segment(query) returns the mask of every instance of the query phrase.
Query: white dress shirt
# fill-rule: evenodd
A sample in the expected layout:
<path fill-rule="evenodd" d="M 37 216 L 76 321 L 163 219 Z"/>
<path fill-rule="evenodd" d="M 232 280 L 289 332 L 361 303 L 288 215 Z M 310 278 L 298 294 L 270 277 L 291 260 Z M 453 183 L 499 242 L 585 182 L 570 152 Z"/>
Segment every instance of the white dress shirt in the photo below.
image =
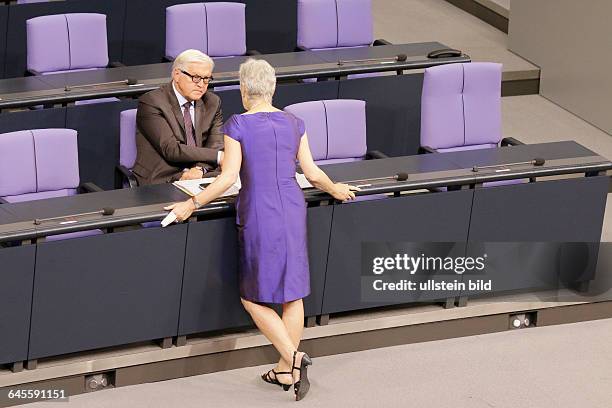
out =
<path fill-rule="evenodd" d="M 189 102 L 175 87 L 174 81 L 172 81 L 172 87 L 179 104 L 182 113 L 184 114 L 184 104 Z M 190 115 L 192 122 L 193 129 L 195 130 L 195 104 L 192 100 L 190 103 Z M 219 164 L 221 156 L 221 151 L 219 151 L 217 155 L 217 164 Z M 189 169 L 185 169 L 185 171 Z"/>

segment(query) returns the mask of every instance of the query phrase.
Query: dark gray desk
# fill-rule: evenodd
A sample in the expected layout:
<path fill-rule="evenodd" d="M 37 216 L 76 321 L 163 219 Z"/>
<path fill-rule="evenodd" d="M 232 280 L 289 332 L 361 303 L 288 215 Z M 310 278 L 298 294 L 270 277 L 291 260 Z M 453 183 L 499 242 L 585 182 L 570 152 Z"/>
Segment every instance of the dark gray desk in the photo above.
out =
<path fill-rule="evenodd" d="M 112 68 L 98 70 L 30 77 L 0 81 L 0 109 L 20 107 L 42 104 L 66 103 L 78 100 L 116 96 L 135 96 L 156 88 L 169 81 L 172 63 L 157 64 Z M 366 47 L 359 51 L 336 52 L 314 51 L 261 55 L 252 58 L 265 59 L 276 68 L 278 80 L 295 80 L 316 77 L 340 77 L 356 73 L 407 70 L 454 62 L 470 62 L 469 57 L 465 55 L 455 58 L 429 59 L 425 56 L 429 51 L 447 47 L 439 43 L 418 43 L 412 44 Z M 210 86 L 220 86 L 238 84 L 238 68 L 248 57 L 215 58 L 216 66 L 213 74 L 215 79 Z M 335 55 L 348 57 L 355 55 L 365 58 L 376 58 L 393 57 L 402 52 L 410 57 L 406 61 L 389 64 L 353 62 L 338 65 L 336 59 L 330 58 Z M 103 85 L 65 90 L 66 86 L 71 87 L 79 85 L 95 84 L 125 80 L 129 78 L 138 79 L 138 85 Z"/>
<path fill-rule="evenodd" d="M 198 211 L 198 221 L 162 228 L 139 228 L 139 222 L 163 218 L 162 204 L 185 197 L 171 186 L 163 185 L 18 204 L 0 205 L 0 241 L 40 238 L 69 230 L 54 223 L 33 230 L 31 219 L 113 207 L 117 213 L 110 217 L 96 216 L 72 225 L 70 230 L 114 227 L 137 224 L 134 229 L 126 228 L 91 237 L 0 248 L 0 326 L 5 336 L 0 337 L 0 363 L 20 361 L 91 349 L 208 331 L 240 327 L 251 323 L 237 298 L 237 245 L 232 202 L 210 205 Z M 364 241 L 446 242 L 451 241 L 468 243 L 456 251 L 470 253 L 481 248 L 469 247 L 471 243 L 498 241 L 559 240 L 597 241 L 600 235 L 609 179 L 596 173 L 612 168 L 612 163 L 571 141 L 482 151 L 479 160 L 489 163 L 508 163 L 506 159 L 539 156 L 566 161 L 550 168 L 530 169 L 538 175 L 573 173 L 591 176 L 480 189 L 482 181 L 491 181 L 495 175 L 473 173 L 470 166 L 461 167 L 473 153 L 425 155 L 325 166 L 325 170 L 336 180 L 391 176 L 400 170 L 409 173 L 409 180 L 376 182 L 359 194 L 398 192 L 456 184 L 456 191 L 424 191 L 376 200 L 347 203 L 330 202 L 329 196 L 308 191 L 309 258 L 311 265 L 311 294 L 304 302 L 307 317 L 397 303 L 393 302 L 365 302 L 361 299 L 359 252 Z M 439 301 L 440 297 L 471 296 L 471 292 L 418 295 L 403 301 Z M 527 168 L 512 171 L 515 178 L 532 177 Z M 514 286 L 520 289 L 532 288 L 533 281 L 518 281 Z M 499 274 L 509 274 L 513 271 L 499 269 Z"/>

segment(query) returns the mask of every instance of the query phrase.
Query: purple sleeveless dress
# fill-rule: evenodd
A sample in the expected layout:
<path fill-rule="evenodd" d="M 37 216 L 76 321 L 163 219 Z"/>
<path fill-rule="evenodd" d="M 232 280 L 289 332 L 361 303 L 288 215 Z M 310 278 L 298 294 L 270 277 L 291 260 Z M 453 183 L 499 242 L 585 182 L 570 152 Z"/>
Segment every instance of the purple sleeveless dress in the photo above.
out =
<path fill-rule="evenodd" d="M 238 234 L 240 254 L 239 269 L 240 295 L 247 300 L 265 303 L 282 303 L 306 297 L 310 292 L 306 221 L 306 204 L 303 193 L 295 178 L 297 154 L 301 138 L 305 130 L 304 122 L 291 114 L 279 111 L 232 116 L 224 125 L 224 134 L 241 143 L 242 161 L 240 173 L 242 187 L 236 201 Z"/>

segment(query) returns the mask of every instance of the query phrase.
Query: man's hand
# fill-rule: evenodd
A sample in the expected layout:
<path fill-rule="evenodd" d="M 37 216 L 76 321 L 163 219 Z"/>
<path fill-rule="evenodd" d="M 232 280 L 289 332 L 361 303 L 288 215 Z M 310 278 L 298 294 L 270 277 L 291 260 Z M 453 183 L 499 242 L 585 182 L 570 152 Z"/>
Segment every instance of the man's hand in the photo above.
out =
<path fill-rule="evenodd" d="M 189 180 L 199 179 L 203 177 L 203 171 L 199 169 L 194 167 L 195 168 L 192 168 L 187 171 L 183 172 L 182 177 L 181 175 L 180 181 Z"/>

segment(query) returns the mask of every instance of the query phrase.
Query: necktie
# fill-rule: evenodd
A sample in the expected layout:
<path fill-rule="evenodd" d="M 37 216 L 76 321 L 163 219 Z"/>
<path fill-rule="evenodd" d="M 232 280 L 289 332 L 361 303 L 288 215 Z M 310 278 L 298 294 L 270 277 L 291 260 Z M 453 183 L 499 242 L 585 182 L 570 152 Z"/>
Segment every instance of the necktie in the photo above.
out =
<path fill-rule="evenodd" d="M 186 141 L 188 146 L 196 146 L 193 124 L 190 111 L 191 102 L 187 102 L 183 105 L 184 109 L 183 114 L 186 136 Z"/>

